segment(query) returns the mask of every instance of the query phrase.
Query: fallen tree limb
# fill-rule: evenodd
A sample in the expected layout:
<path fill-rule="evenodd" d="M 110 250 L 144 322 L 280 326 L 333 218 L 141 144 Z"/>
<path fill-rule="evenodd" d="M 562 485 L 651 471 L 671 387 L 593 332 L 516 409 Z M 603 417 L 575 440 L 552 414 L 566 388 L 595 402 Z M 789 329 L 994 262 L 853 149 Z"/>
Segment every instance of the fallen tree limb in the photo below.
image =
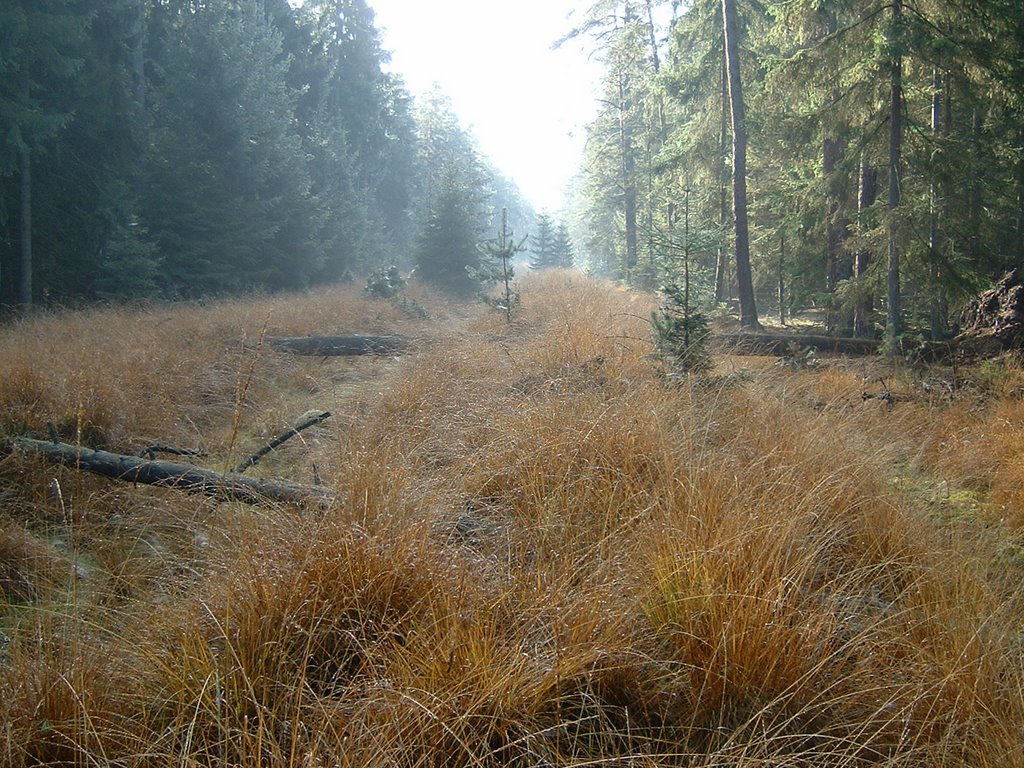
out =
<path fill-rule="evenodd" d="M 317 356 L 351 356 L 373 354 L 386 354 L 402 351 L 410 346 L 411 340 L 400 336 L 370 336 L 353 335 L 349 336 L 319 336 L 270 338 L 272 348 L 300 355 Z"/>
<path fill-rule="evenodd" d="M 274 503 L 294 504 L 300 507 L 325 508 L 332 501 L 332 494 L 328 489 L 318 486 L 303 486 L 281 481 L 256 479 L 235 473 L 220 473 L 187 464 L 149 460 L 138 457 L 95 450 L 59 442 L 40 441 L 28 438 L 14 438 L 10 444 L 14 449 L 27 454 L 40 456 L 50 461 L 122 481 L 159 486 L 189 493 L 201 494 L 224 501 L 235 501 L 258 505 Z"/>
<path fill-rule="evenodd" d="M 234 468 L 233 472 L 240 474 L 250 467 L 255 465 L 261 458 L 304 430 L 325 420 L 331 416 L 331 412 L 320 412 L 312 415 L 294 427 L 274 439 L 254 453 L 247 457 Z"/>

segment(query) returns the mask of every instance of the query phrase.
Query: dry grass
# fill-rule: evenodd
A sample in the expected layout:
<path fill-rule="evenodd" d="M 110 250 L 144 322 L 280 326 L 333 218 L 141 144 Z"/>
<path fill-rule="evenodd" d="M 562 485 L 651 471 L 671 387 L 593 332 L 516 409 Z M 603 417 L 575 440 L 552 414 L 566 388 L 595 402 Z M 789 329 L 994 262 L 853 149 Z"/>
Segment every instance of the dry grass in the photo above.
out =
<path fill-rule="evenodd" d="M 666 388 L 647 363 L 649 299 L 574 275 L 554 274 L 523 281 L 524 307 L 516 322 L 419 294 L 433 318 L 420 321 L 349 291 L 137 312 L 106 310 L 26 321 L 0 335 L 9 366 L 0 385 L 0 408 L 5 434 L 45 433 L 48 420 L 66 437 L 130 452 L 153 441 L 206 448 L 210 467 L 226 466 L 315 406 L 336 416 L 260 464 L 259 471 L 309 482 L 313 466 L 338 495 L 328 511 L 304 517 L 286 508 L 255 509 L 123 486 L 9 455 L 1 461 L 0 583 L 6 592 L 0 670 L 0 720 L 8 765 L 553 766 L 1011 766 L 1024 764 L 1024 649 L 1019 631 L 1022 599 L 1019 370 L 1012 364 L 973 373 L 978 380 L 951 400 L 922 389 L 920 374 L 884 372 L 896 403 L 860 398 L 878 379 L 877 363 L 836 363 L 822 370 L 790 371 L 763 360 L 722 359 L 718 378 Z M 402 359 L 318 360 L 290 358 L 257 343 L 265 325 L 267 335 L 397 331 L 424 341 Z"/>

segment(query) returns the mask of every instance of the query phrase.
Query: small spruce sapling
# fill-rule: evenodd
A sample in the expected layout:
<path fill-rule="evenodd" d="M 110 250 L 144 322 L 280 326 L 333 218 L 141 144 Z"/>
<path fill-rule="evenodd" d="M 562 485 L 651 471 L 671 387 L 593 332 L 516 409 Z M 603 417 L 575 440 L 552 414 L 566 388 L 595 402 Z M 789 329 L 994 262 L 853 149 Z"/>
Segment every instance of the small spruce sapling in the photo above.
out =
<path fill-rule="evenodd" d="M 681 243 L 673 242 L 671 235 L 665 240 L 667 246 L 658 262 L 662 272 L 661 292 L 665 300 L 657 311 L 652 312 L 651 323 L 655 347 L 654 358 L 660 366 L 660 371 L 666 378 L 675 379 L 687 373 L 707 373 L 713 366 L 710 350 L 710 328 L 706 316 L 696 309 L 691 280 L 691 254 L 698 240 L 690 236 L 689 191 L 687 188 L 684 212 L 684 236 Z"/>
<path fill-rule="evenodd" d="M 481 267 L 470 271 L 471 276 L 484 286 L 496 283 L 502 285 L 502 293 L 497 297 L 483 296 L 485 301 L 506 314 L 507 323 L 511 323 L 513 311 L 520 303 L 519 291 L 513 282 L 514 274 L 513 261 L 517 253 L 522 252 L 526 241 L 525 237 L 517 243 L 514 239 L 512 232 L 508 230 L 507 217 L 507 209 L 502 209 L 502 224 L 496 239 L 485 244 L 484 249 L 489 259 L 484 261 Z"/>
<path fill-rule="evenodd" d="M 397 266 L 392 265 L 388 267 L 376 270 L 369 277 L 364 292 L 368 297 L 386 299 L 394 297 L 406 287 L 406 280 L 402 278 Z"/>

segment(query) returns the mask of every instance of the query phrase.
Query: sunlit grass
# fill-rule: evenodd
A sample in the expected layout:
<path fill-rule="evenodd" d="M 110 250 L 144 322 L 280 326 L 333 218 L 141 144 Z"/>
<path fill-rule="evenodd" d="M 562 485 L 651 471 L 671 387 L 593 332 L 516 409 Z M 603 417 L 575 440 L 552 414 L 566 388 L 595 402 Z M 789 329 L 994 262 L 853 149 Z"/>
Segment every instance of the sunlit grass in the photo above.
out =
<path fill-rule="evenodd" d="M 880 387 L 877 362 L 851 362 L 795 372 L 766 360 L 724 359 L 712 378 L 665 385 L 650 366 L 649 298 L 566 272 L 523 280 L 523 307 L 513 323 L 483 307 L 457 307 L 423 291 L 415 296 L 432 317 L 415 319 L 388 302 L 368 302 L 356 289 L 143 311 L 104 309 L 22 321 L 0 333 L 10 363 L 0 381 L 3 433 L 46 435 L 51 421 L 62 438 L 130 453 L 155 442 L 205 448 L 207 467 L 230 466 L 313 407 L 333 411 L 334 417 L 261 462 L 256 472 L 327 484 L 337 494 L 329 510 L 304 515 L 292 508 L 252 508 L 124 485 L 10 455 L 2 459 L 0 719 L 7 765 L 430 766 L 672 766 L 867 765 L 1010 766 L 1024 763 L 1024 650 L 1020 638 L 1022 582 L 1018 369 L 1007 363 L 955 397 L 937 398 L 909 371 L 882 382 L 903 397 L 891 405 L 861 396 Z M 298 359 L 257 344 L 266 335 L 397 332 L 418 340 L 414 353 L 395 359 Z"/>

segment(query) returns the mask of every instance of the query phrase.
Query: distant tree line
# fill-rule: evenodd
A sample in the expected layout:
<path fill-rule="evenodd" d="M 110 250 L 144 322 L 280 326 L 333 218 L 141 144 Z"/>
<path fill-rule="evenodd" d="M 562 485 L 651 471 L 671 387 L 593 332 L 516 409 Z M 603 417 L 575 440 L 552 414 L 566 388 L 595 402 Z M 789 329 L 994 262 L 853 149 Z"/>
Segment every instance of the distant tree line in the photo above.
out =
<path fill-rule="evenodd" d="M 309 0 L 294 10 L 286 0 L 5 0 L 0 11 L 0 305 L 28 305 L 45 298 L 59 302 L 125 297 L 182 297 L 252 290 L 296 289 L 345 279 L 387 264 L 420 265 L 423 278 L 462 290 L 466 263 L 478 258 L 477 242 L 496 227 L 502 207 L 523 230 L 534 214 L 513 185 L 484 159 L 439 92 L 415 104 L 399 76 L 388 71 L 373 13 L 365 0 Z M 438 245 L 447 238 L 464 238 L 465 253 Z"/>
<path fill-rule="evenodd" d="M 573 202 L 573 230 L 592 268 L 647 287 L 660 284 L 664 270 L 679 271 L 683 198 L 702 240 L 692 266 L 706 287 L 705 304 L 737 303 L 743 324 L 754 327 L 765 312 L 821 307 L 835 333 L 945 336 L 963 299 L 1009 266 L 1024 266 L 1024 11 L 1019 0 L 852 0 L 830 3 L 807 0 L 697 0 L 683 4 L 661 0 L 616 0 L 594 4 L 584 21 L 566 36 L 590 39 L 605 66 L 602 111 L 589 127 L 586 159 Z"/>

